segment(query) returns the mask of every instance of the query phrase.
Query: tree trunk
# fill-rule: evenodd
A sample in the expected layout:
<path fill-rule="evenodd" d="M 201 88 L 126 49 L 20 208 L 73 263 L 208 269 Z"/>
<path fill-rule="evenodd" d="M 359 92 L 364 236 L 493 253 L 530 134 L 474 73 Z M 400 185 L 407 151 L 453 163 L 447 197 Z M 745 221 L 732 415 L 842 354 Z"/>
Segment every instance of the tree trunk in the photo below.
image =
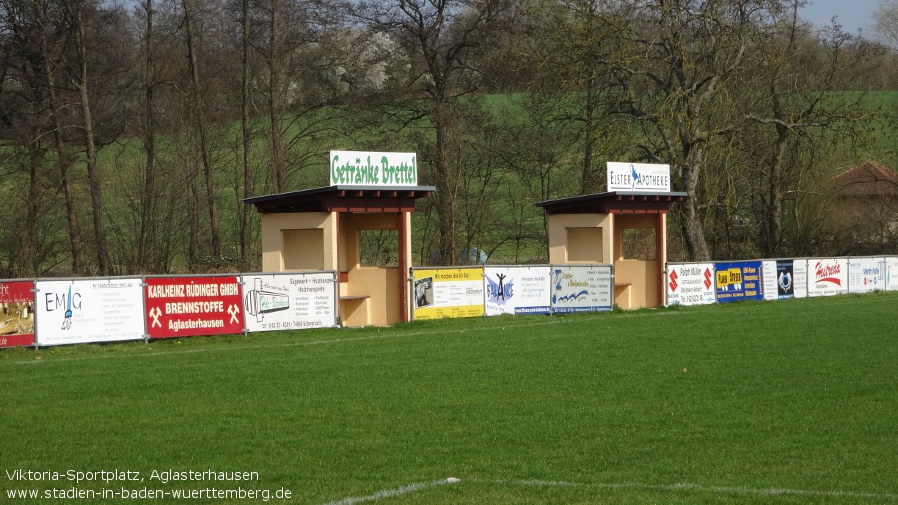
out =
<path fill-rule="evenodd" d="M 57 158 L 57 164 L 60 174 L 60 184 L 63 191 L 66 209 L 66 216 L 72 260 L 72 274 L 77 275 L 82 273 L 83 266 L 81 234 L 77 219 L 77 208 L 68 172 L 73 165 L 62 135 L 63 127 L 60 120 L 60 112 L 62 108 L 57 92 L 57 86 L 52 64 L 54 59 L 45 26 L 45 20 L 35 4 L 35 18 L 40 25 L 39 32 L 39 42 L 43 64 L 43 70 L 49 103 L 49 111 L 53 133 L 53 137 Z"/>
<path fill-rule="evenodd" d="M 595 135 L 594 134 L 594 103 L 595 99 L 594 84 L 594 77 L 590 76 L 587 80 L 586 85 L 586 104 L 584 130 L 584 140 L 583 167 L 581 183 L 581 194 L 587 194 L 598 192 L 598 181 L 595 175 L 592 161 Z"/>
<path fill-rule="evenodd" d="M 695 167 L 683 167 L 683 180 L 686 192 L 690 195 L 684 200 L 684 215 L 681 225 L 685 246 L 689 261 L 706 261 L 711 259 L 704 233 L 703 219 L 696 206 L 699 175 L 699 169 Z"/>
<path fill-rule="evenodd" d="M 81 5 L 75 3 L 74 10 L 75 32 L 80 71 L 80 75 L 76 84 L 80 97 L 85 144 L 87 171 L 92 208 L 98 273 L 102 276 L 112 275 L 112 267 L 106 240 L 101 188 L 101 179 L 97 162 L 97 155 L 94 137 L 93 122 L 89 100 L 88 83 L 87 54 Z"/>
<path fill-rule="evenodd" d="M 251 161 L 250 98 L 250 60 L 249 56 L 251 51 L 250 38 L 250 17 L 249 0 L 241 0 L 242 18 L 242 57 L 241 118 L 243 153 L 243 166 L 244 176 L 243 193 L 244 199 L 253 196 L 253 178 Z M 250 261 L 249 256 L 251 234 L 250 230 L 251 224 L 249 207 L 244 205 L 238 209 L 241 213 L 240 242 L 240 261 L 244 269 L 248 269 Z"/>
<path fill-rule="evenodd" d="M 283 145 L 280 119 L 283 107 L 281 94 L 282 90 L 282 81 L 281 50 L 279 40 L 279 0 L 270 0 L 270 38 L 269 42 L 270 50 L 269 58 L 270 90 L 269 112 L 271 129 L 271 168 L 274 175 L 275 187 L 275 193 L 286 192 L 286 172 L 283 159 Z"/>
<path fill-rule="evenodd" d="M 155 139 L 153 53 L 153 17 L 154 11 L 153 0 L 145 0 L 146 22 L 145 58 L 144 79 L 144 121 L 143 142 L 145 160 L 143 190 L 140 196 L 140 224 L 138 241 L 137 268 L 140 272 L 145 271 L 150 263 L 149 254 L 151 239 L 155 234 L 153 229 L 155 209 Z"/>
<path fill-rule="evenodd" d="M 220 227 L 216 199 L 210 148 L 208 136 L 208 126 L 205 116 L 201 90 L 197 56 L 193 28 L 193 12 L 188 0 L 182 0 L 185 17 L 185 26 L 188 54 L 188 63 L 191 77 L 193 92 L 191 98 L 191 104 L 200 144 L 200 152 L 205 180 L 206 196 L 209 215 L 211 236 L 211 255 L 216 259 L 221 258 L 221 248 Z"/>
<path fill-rule="evenodd" d="M 43 199 L 43 182 L 44 150 L 40 143 L 40 132 L 32 130 L 32 138 L 27 147 L 29 154 L 29 183 L 25 222 L 18 225 L 21 232 L 21 247 L 14 270 L 24 277 L 37 277 L 40 271 L 40 255 L 38 251 L 38 237 L 41 209 L 41 203 Z"/>
<path fill-rule="evenodd" d="M 458 254 L 457 239 L 456 191 L 456 178 L 451 167 L 451 158 L 448 144 L 450 136 L 450 122 L 446 105 L 437 102 L 433 116 L 436 140 L 436 194 L 439 218 L 441 265 L 454 265 Z"/>

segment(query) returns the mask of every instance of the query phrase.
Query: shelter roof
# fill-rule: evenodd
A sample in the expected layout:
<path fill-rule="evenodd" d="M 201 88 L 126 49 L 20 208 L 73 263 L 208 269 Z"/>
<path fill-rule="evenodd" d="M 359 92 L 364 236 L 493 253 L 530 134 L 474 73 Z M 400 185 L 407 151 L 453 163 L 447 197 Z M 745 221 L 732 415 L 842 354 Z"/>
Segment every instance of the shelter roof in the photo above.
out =
<path fill-rule="evenodd" d="M 436 189 L 432 186 L 391 186 L 387 187 L 369 186 L 336 185 L 323 187 L 254 197 L 243 199 L 244 203 L 254 205 L 259 213 L 338 212 L 413 212 L 416 199 L 430 196 Z"/>
<path fill-rule="evenodd" d="M 872 161 L 867 161 L 848 170 L 834 177 L 830 182 L 838 193 L 843 196 L 867 197 L 872 196 L 898 196 L 898 173 L 888 169 Z"/>
<path fill-rule="evenodd" d="M 613 213 L 624 214 L 653 214 L 666 213 L 672 203 L 682 201 L 689 196 L 686 192 L 652 192 L 640 193 L 618 192 L 607 192 L 605 193 L 584 195 L 540 202 L 533 204 L 545 209 L 546 213 L 551 214 Z"/>

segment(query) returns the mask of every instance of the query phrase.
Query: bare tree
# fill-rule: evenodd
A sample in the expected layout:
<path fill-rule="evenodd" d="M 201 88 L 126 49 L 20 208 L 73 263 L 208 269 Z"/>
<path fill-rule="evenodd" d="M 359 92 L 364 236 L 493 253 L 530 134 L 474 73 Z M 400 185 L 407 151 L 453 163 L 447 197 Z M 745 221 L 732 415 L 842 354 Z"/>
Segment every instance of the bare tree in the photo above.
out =
<path fill-rule="evenodd" d="M 181 0 L 184 17 L 184 31 L 186 39 L 188 68 L 191 83 L 190 106 L 198 138 L 198 147 L 203 169 L 207 210 L 208 210 L 211 236 L 211 255 L 215 258 L 220 258 L 222 250 L 219 218 L 209 136 L 209 126 L 206 115 L 201 82 L 199 71 L 198 50 L 194 24 L 196 20 L 198 8 L 191 0 Z"/>
<path fill-rule="evenodd" d="M 873 71 L 880 54 L 879 47 L 842 31 L 836 26 L 812 36 L 808 27 L 799 22 L 794 10 L 756 45 L 751 57 L 753 69 L 742 81 L 740 96 L 747 100 L 746 117 L 760 129 L 758 140 L 752 133 L 752 126 L 746 125 L 740 138 L 740 145 L 750 153 L 749 162 L 759 167 L 751 172 L 763 186 L 757 194 L 761 220 L 761 250 L 767 257 L 775 257 L 781 252 L 785 200 L 789 194 L 801 189 L 798 184 L 803 174 L 816 168 L 816 164 L 828 158 L 834 148 L 844 149 L 843 140 L 859 141 L 877 115 L 876 109 L 869 107 L 865 92 L 844 93 L 858 77 Z"/>
<path fill-rule="evenodd" d="M 359 14 L 371 23 L 372 29 L 392 34 L 411 58 L 411 71 L 405 84 L 414 94 L 403 96 L 403 104 L 409 107 L 409 124 L 421 118 L 427 118 L 432 126 L 434 135 L 433 161 L 440 236 L 440 256 L 443 264 L 453 264 L 458 253 L 458 191 L 461 178 L 459 172 L 460 167 L 453 157 L 455 139 L 452 133 L 458 121 L 457 99 L 476 90 L 479 85 L 471 57 L 493 36 L 491 32 L 511 5 L 507 0 L 392 0 L 385 2 L 360 2 Z"/>
<path fill-rule="evenodd" d="M 244 180 L 243 185 L 244 198 L 254 196 L 254 183 L 251 150 L 252 152 L 251 121 L 251 58 L 252 54 L 250 4 L 250 0 L 240 0 L 241 50 L 241 126 L 242 160 Z M 240 235 L 240 252 L 241 264 L 245 266 L 249 264 L 248 252 L 250 248 L 251 226 L 249 209 L 245 206 L 240 206 L 237 211 L 241 214 Z"/>
<path fill-rule="evenodd" d="M 83 268 L 81 231 L 77 218 L 78 210 L 69 172 L 73 165 L 73 160 L 64 136 L 63 111 L 64 105 L 58 88 L 57 77 L 58 72 L 56 67 L 65 59 L 64 50 L 72 40 L 71 25 L 66 19 L 67 11 L 63 6 L 36 0 L 32 0 L 31 5 L 36 26 L 46 88 L 48 114 L 56 156 L 56 161 L 60 174 L 60 185 L 63 192 L 66 208 L 66 214 L 72 260 L 72 274 L 80 274 Z"/>

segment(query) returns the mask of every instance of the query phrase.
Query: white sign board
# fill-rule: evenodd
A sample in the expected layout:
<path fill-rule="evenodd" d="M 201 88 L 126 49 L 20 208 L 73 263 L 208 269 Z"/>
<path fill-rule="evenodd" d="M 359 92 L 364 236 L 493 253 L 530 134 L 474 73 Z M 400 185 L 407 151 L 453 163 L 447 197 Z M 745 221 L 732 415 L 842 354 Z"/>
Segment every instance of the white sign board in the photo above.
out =
<path fill-rule="evenodd" d="M 416 153 L 369 152 L 347 151 L 331 151 L 329 162 L 330 185 L 344 185 L 390 187 L 414 186 L 418 185 Z"/>
<path fill-rule="evenodd" d="M 35 310 L 37 324 L 36 341 L 40 346 L 100 342 L 138 340 L 144 338 L 145 332 L 143 288 L 141 278 L 114 278 L 110 279 L 54 281 L 37 281 L 35 285 L 37 291 Z"/>
<path fill-rule="evenodd" d="M 802 298 L 807 296 L 807 260 L 780 260 L 769 260 L 763 261 L 763 286 L 765 300 L 778 300 L 793 298 Z"/>
<path fill-rule="evenodd" d="M 818 259 L 807 259 L 807 276 L 808 296 L 824 296 L 842 294 L 848 293 L 848 260 L 845 258 L 816 258 Z"/>
<path fill-rule="evenodd" d="M 552 289 L 551 300 L 553 313 L 568 313 L 611 310 L 613 303 L 613 278 L 611 265 L 603 265 L 585 266 L 552 266 Z"/>
<path fill-rule="evenodd" d="M 505 314 L 550 314 L 550 266 L 540 266 L 538 267 L 484 267 L 485 315 L 490 316 Z"/>
<path fill-rule="evenodd" d="M 775 300 L 779 299 L 777 279 L 777 260 L 764 260 L 762 263 L 762 280 L 764 299 L 767 300 Z"/>
<path fill-rule="evenodd" d="M 335 284 L 335 274 L 328 272 L 323 273 L 260 275 L 243 275 L 243 301 L 246 329 L 251 332 L 331 327 L 335 327 L 337 315 Z"/>
<path fill-rule="evenodd" d="M 898 290 L 898 257 L 885 257 L 886 265 L 886 290 L 893 291 Z"/>
<path fill-rule="evenodd" d="M 671 191 L 670 166 L 666 164 L 651 164 L 607 162 L 607 192 L 648 192 L 665 193 Z"/>
<path fill-rule="evenodd" d="M 849 274 L 849 293 L 866 293 L 884 290 L 886 285 L 886 270 L 885 259 L 881 257 L 877 258 L 863 258 L 850 258 L 848 262 Z"/>
<path fill-rule="evenodd" d="M 695 305 L 712 304 L 716 302 L 715 271 L 713 263 L 692 263 L 688 264 L 669 264 L 666 278 L 667 284 L 667 305 Z"/>
<path fill-rule="evenodd" d="M 794 298 L 804 298 L 808 297 L 808 262 L 805 260 L 793 260 L 793 270 Z"/>

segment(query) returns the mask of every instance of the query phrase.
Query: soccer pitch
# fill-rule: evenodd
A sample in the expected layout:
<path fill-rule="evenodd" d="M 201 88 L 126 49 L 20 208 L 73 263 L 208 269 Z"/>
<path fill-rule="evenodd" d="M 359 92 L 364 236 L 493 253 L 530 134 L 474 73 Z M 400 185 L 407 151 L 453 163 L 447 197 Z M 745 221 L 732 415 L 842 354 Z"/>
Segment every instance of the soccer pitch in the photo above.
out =
<path fill-rule="evenodd" d="M 865 295 L 561 316 L 518 316 L 414 322 L 389 328 L 333 329 L 117 344 L 0 351 L 0 408 L 4 440 L 0 449 L 0 503 L 262 503 L 335 504 L 810 503 L 898 503 L 898 292 Z"/>

